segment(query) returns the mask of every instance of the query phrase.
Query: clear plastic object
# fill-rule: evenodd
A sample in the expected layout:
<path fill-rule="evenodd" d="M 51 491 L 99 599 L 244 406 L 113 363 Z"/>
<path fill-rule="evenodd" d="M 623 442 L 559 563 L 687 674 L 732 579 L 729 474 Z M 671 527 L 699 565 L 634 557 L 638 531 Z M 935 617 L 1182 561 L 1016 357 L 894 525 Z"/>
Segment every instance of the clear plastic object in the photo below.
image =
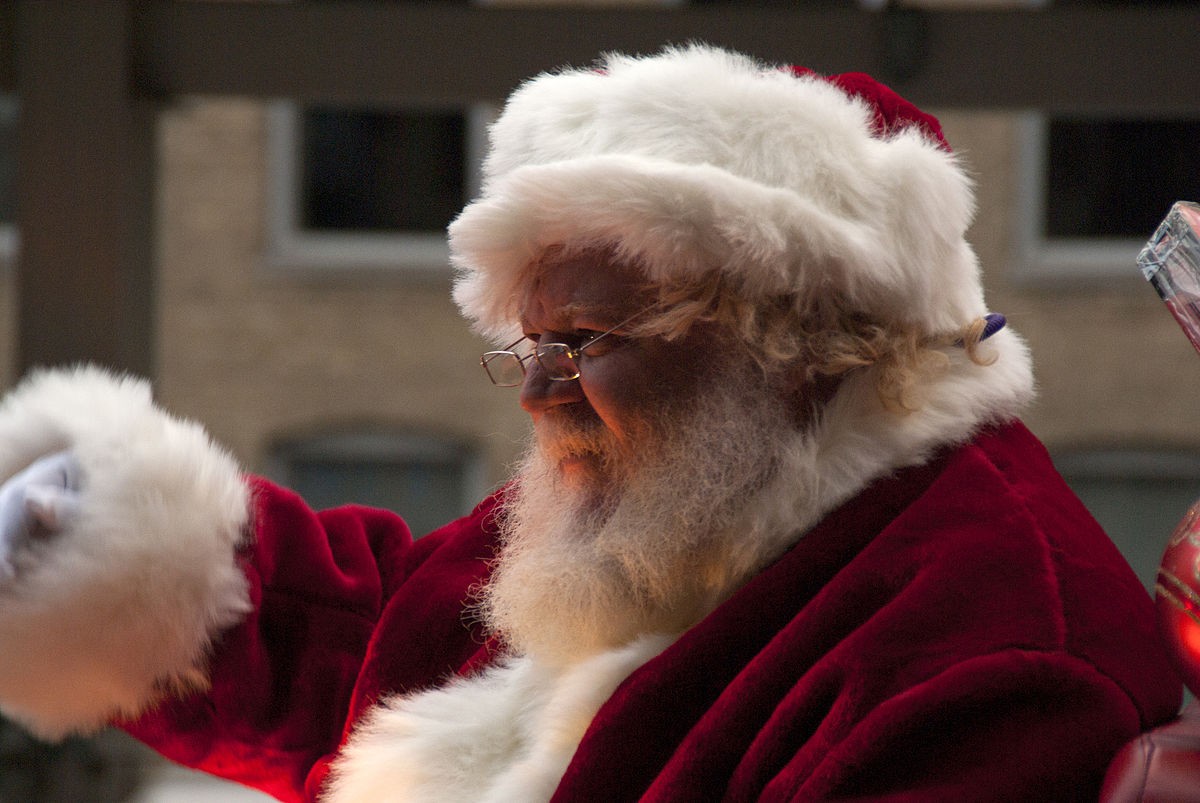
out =
<path fill-rule="evenodd" d="M 1152 237 L 1139 254 L 1137 261 L 1144 276 L 1154 287 L 1194 347 L 1200 352 L 1200 204 L 1181 201 L 1175 203 Z"/>
<path fill-rule="evenodd" d="M 1159 626 L 1168 651 L 1185 684 L 1194 695 L 1200 696 L 1200 501 L 1196 501 L 1178 524 L 1169 541 L 1159 568 L 1155 590 Z M 1176 202 L 1136 260 L 1144 276 L 1154 287 L 1195 348 L 1200 352 L 1200 203 Z"/>

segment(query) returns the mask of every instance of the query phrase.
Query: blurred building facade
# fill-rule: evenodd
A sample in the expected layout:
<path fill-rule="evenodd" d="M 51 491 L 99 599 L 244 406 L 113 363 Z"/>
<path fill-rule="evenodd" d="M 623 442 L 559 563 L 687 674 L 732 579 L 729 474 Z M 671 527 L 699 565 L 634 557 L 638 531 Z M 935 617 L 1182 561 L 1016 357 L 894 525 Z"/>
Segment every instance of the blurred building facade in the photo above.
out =
<path fill-rule="evenodd" d="M 161 117 L 159 394 L 175 412 L 202 420 L 251 470 L 300 480 L 305 466 L 360 464 L 398 472 L 406 462 L 445 466 L 459 474 L 458 497 L 441 495 L 436 503 L 465 510 L 472 499 L 505 479 L 528 430 L 514 391 L 492 387 L 478 369 L 477 354 L 489 346 L 470 332 L 449 298 L 449 269 L 407 241 L 376 232 L 339 232 L 328 242 L 303 243 L 304 232 L 280 218 L 281 194 L 298 191 L 279 175 L 278 159 L 298 159 L 295 140 L 279 133 L 296 119 L 286 108 L 253 102 L 186 99 Z M 1109 529 L 1158 527 L 1144 534 L 1152 561 L 1186 500 L 1200 492 L 1200 360 L 1135 267 L 1133 256 L 1154 225 L 1141 236 L 1044 237 L 1045 161 L 1048 122 L 1031 113 L 970 113 L 938 110 L 949 140 L 977 178 L 979 211 L 970 235 L 982 262 L 990 306 L 1004 313 L 1032 348 L 1040 396 L 1026 418 L 1095 510 L 1109 496 Z M 1137 532 L 1113 532 L 1136 550 Z M 1102 170 L 1095 153 L 1082 152 L 1082 161 Z"/>
<path fill-rule="evenodd" d="M 462 512 L 508 476 L 529 432 L 514 389 L 494 388 L 479 369 L 478 354 L 492 345 L 471 333 L 450 299 L 451 277 L 439 228 L 475 187 L 475 171 L 489 108 L 446 110 L 303 109 L 287 102 L 181 96 L 157 113 L 156 394 L 173 413 L 198 420 L 247 467 L 300 489 L 316 506 L 360 501 L 396 508 L 419 535 Z M 1040 395 L 1025 419 L 1149 585 L 1168 532 L 1200 490 L 1200 360 L 1133 264 L 1136 252 L 1175 196 L 1200 200 L 1200 128 L 1196 120 L 1172 120 L 1158 140 L 1139 140 L 1138 126 L 1152 129 L 1165 121 L 1050 120 L 1034 112 L 929 109 L 940 117 L 948 139 L 977 179 L 978 215 L 969 235 L 981 260 L 990 308 L 1004 313 L 1031 346 Z M 5 162 L 0 163 L 0 389 L 16 383 L 15 209 L 5 206 Z M 0 110 L 0 154 L 12 151 L 12 100 Z M 1115 199 L 1127 189 L 1157 212 L 1138 219 Z M 324 161 L 329 149 L 347 151 L 353 142 L 360 153 L 350 168 Z M 437 163 L 436 176 L 419 170 L 424 163 Z M 355 198 L 369 182 L 373 199 Z M 1133 129 L 1106 129 L 1112 122 L 1135 125 Z"/>
<path fill-rule="evenodd" d="M 478 368 L 477 355 L 489 345 L 469 331 L 450 299 L 450 276 L 439 234 L 329 223 L 307 230 L 303 221 L 304 115 L 292 105 L 235 99 L 181 98 L 159 114 L 157 394 L 174 412 L 199 420 L 249 468 L 310 490 L 320 505 L 339 500 L 391 504 L 415 517 L 414 530 L 422 533 L 504 480 L 528 433 L 515 391 L 491 387 Z M 1034 357 L 1040 396 L 1025 419 L 1074 479 L 1119 494 L 1142 486 L 1140 496 L 1166 499 L 1161 528 L 1182 515 L 1181 500 L 1200 494 L 1200 360 L 1136 269 L 1133 258 L 1154 224 L 1140 236 L 1046 237 L 1044 209 L 1056 202 L 1045 193 L 1049 122 L 1035 113 L 935 110 L 954 148 L 976 177 L 979 208 L 970 236 L 982 263 L 990 305 L 1029 341 Z M 437 159 L 464 159 L 460 191 L 469 198 L 486 109 L 464 112 L 465 134 Z M 11 269 L 0 276 L 0 375 L 13 384 L 14 289 Z M 1094 151 L 1074 154 L 1087 168 L 1106 169 Z M 1151 187 L 1159 180 L 1153 173 L 1131 177 Z M 1120 503 L 1138 521 L 1137 498 Z M 1166 532 L 1146 532 L 1156 551 Z"/>

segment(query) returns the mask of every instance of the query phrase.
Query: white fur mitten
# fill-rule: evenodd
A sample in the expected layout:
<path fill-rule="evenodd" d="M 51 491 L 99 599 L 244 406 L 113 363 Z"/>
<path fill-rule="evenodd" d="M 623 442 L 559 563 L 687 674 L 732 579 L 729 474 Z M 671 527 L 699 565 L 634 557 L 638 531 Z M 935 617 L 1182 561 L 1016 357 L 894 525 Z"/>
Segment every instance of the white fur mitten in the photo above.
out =
<path fill-rule="evenodd" d="M 34 373 L 0 401 L 0 661 L 0 710 L 44 738 L 97 729 L 117 717 L 133 717 L 164 696 L 206 687 L 210 646 L 250 609 L 248 586 L 239 562 L 239 548 L 250 535 L 250 493 L 238 464 L 198 424 L 171 416 L 155 403 L 147 381 L 83 367 Z"/>

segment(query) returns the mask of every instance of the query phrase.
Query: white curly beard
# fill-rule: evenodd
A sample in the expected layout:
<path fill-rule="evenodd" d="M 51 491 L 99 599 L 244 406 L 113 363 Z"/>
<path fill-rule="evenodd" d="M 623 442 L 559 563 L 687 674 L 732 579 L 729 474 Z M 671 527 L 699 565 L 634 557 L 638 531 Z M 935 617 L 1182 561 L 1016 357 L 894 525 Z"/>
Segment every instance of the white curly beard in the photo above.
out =
<path fill-rule="evenodd" d="M 760 529 L 754 502 L 777 472 L 788 446 L 795 438 L 794 415 L 775 394 L 766 393 L 757 368 L 743 363 L 728 368 L 699 395 L 671 410 L 659 411 L 646 426 L 636 454 L 622 453 L 609 433 L 594 421 L 545 420 L 526 457 L 502 518 L 503 546 L 494 576 L 482 593 L 479 612 L 516 654 L 529 655 L 548 664 L 565 665 L 648 633 L 678 633 L 694 624 L 747 579 L 749 569 L 759 569 L 763 560 L 746 557 L 748 531 Z M 586 482 L 565 478 L 558 465 L 563 456 L 587 454 L 597 467 Z"/>

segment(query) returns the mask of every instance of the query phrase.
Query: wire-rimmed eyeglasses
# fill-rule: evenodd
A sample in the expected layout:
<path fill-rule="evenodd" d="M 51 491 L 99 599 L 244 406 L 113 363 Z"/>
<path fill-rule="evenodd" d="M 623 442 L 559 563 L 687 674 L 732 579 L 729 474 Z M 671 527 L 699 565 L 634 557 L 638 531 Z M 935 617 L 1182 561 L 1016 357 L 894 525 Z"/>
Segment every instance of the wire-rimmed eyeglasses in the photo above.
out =
<path fill-rule="evenodd" d="M 585 351 L 603 338 L 612 334 L 649 310 L 647 307 L 622 321 L 611 328 L 590 338 L 576 348 L 561 342 L 554 342 L 537 345 L 530 353 L 522 356 L 513 351 L 526 337 L 521 337 L 501 350 L 485 352 L 480 358 L 480 362 L 492 383 L 500 387 L 514 387 L 523 384 L 526 372 L 526 362 L 533 356 L 551 381 L 571 381 L 580 377 L 578 359 Z"/>

